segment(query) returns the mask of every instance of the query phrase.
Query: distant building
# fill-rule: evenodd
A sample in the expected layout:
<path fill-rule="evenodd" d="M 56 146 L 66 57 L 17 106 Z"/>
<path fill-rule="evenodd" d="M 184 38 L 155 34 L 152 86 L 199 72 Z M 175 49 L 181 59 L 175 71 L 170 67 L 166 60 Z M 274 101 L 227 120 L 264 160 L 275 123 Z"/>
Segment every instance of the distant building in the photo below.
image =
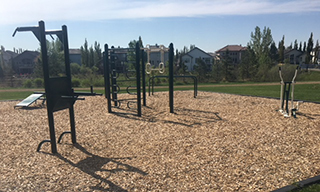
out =
<path fill-rule="evenodd" d="M 6 50 L 2 47 L 1 46 L 0 55 L 0 64 L 4 65 L 2 67 L 6 68 L 10 66 L 11 64 L 12 59 L 18 55 L 19 54 L 12 51 Z"/>
<path fill-rule="evenodd" d="M 158 44 L 154 45 L 147 45 L 149 48 L 149 61 L 146 62 L 149 63 L 154 67 L 158 67 L 161 62 L 163 62 L 165 67 L 169 59 L 169 55 L 168 48 L 162 45 L 157 45 Z M 148 50 L 145 50 L 146 53 L 148 53 Z"/>
<path fill-rule="evenodd" d="M 213 56 L 210 54 L 205 52 L 199 48 L 197 47 L 195 47 L 184 55 L 182 57 L 182 62 L 187 66 L 188 70 L 188 71 L 192 71 L 196 68 L 194 68 L 197 64 L 197 59 L 201 59 L 208 65 L 208 69 L 212 69 L 213 60 Z"/>
<path fill-rule="evenodd" d="M 284 59 L 288 61 L 289 61 L 290 64 L 295 64 L 297 65 L 306 63 L 305 62 L 305 56 L 302 51 L 301 51 L 294 49 L 290 49 L 292 50 L 285 50 L 284 55 Z"/>
<path fill-rule="evenodd" d="M 234 65 L 235 64 L 239 64 L 241 61 L 242 55 L 244 51 L 246 51 L 247 48 L 240 45 L 228 45 L 216 51 L 217 57 L 221 58 L 220 59 L 226 56 L 227 52 L 229 53 L 229 56 L 232 60 Z"/>
<path fill-rule="evenodd" d="M 69 53 L 70 63 L 76 63 L 80 65 L 82 64 L 81 61 L 81 50 L 79 49 L 69 49 Z"/>
<path fill-rule="evenodd" d="M 13 70 L 18 74 L 32 74 L 34 70 L 37 60 L 40 54 L 39 52 L 35 51 L 25 51 L 23 52 L 12 59 L 13 66 Z"/>

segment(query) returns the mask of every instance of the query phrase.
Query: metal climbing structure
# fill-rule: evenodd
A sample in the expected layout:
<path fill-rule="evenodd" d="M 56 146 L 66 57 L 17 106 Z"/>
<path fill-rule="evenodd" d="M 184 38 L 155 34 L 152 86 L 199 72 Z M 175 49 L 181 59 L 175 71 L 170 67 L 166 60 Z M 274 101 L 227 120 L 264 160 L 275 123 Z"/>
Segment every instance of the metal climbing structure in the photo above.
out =
<path fill-rule="evenodd" d="M 104 65 L 105 87 L 105 91 L 106 97 L 108 101 L 108 112 L 111 113 L 112 111 L 112 102 L 114 107 L 119 107 L 125 102 L 128 108 L 132 108 L 131 105 L 135 103 L 137 111 L 137 116 L 141 116 L 141 100 L 143 100 L 143 105 L 146 106 L 145 76 L 143 73 L 141 79 L 141 72 L 140 65 L 142 65 L 142 71 L 144 71 L 144 51 L 140 48 L 139 41 L 134 49 L 125 49 L 134 55 L 134 61 L 130 61 L 126 58 L 121 60 L 121 56 L 114 47 L 109 48 L 107 44 L 105 44 L 104 57 Z M 120 99 L 118 93 L 122 92 L 120 84 L 126 82 L 126 93 L 134 97 L 127 99 Z M 129 65 L 133 66 L 134 69 L 129 70 Z M 121 75 L 122 79 L 118 80 Z M 142 83 L 142 92 L 141 89 L 141 81 Z"/>
<path fill-rule="evenodd" d="M 77 93 L 72 89 L 70 64 L 69 53 L 68 37 L 67 30 L 67 26 L 63 25 L 61 30 L 45 30 L 45 25 L 44 21 L 39 21 L 39 25 L 32 27 L 17 27 L 13 35 L 13 36 L 18 32 L 31 31 L 36 37 L 39 41 L 41 46 L 41 51 L 43 70 L 45 89 L 45 95 L 46 99 L 48 120 L 50 136 L 50 140 L 44 140 L 40 142 L 37 148 L 37 151 L 40 151 L 41 146 L 45 143 L 49 142 L 51 145 L 51 149 L 52 153 L 57 153 L 56 137 L 55 133 L 54 120 L 54 112 L 66 109 L 69 109 L 69 114 L 71 130 L 63 132 L 59 137 L 58 142 L 60 142 L 63 135 L 67 134 L 71 134 L 71 139 L 73 144 L 77 143 L 76 142 L 76 133 L 74 113 L 74 108 L 73 106 L 76 100 L 84 100 L 84 98 L 79 98 L 82 94 L 83 96 L 98 95 L 92 91 L 89 93 Z M 65 66 L 65 73 L 63 76 L 55 77 L 50 76 L 50 69 L 48 61 L 47 41 L 46 36 L 49 35 L 56 35 L 63 45 L 64 58 Z"/>

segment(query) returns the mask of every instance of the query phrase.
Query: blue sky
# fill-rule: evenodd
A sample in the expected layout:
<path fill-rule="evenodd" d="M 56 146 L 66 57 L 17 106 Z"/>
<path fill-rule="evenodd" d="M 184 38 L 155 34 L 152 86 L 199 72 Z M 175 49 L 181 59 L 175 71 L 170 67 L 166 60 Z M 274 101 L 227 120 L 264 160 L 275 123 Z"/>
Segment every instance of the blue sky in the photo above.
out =
<path fill-rule="evenodd" d="M 100 43 L 102 48 L 105 43 L 116 46 L 127 47 L 129 42 L 141 36 L 144 44 L 162 44 L 167 46 L 172 42 L 175 48 L 180 50 L 185 46 L 192 44 L 207 52 L 213 52 L 229 44 L 241 44 L 245 46 L 250 40 L 250 34 L 258 25 L 262 30 L 265 26 L 270 28 L 276 45 L 285 35 L 285 45 L 289 46 L 296 38 L 299 42 L 307 42 L 312 31 L 314 36 L 314 42 L 320 38 L 320 0 L 314 0 L 196 0 L 88 0 L 17 0 L 13 1 L 2 1 L 0 8 L 0 44 L 8 50 L 16 48 L 35 50 L 39 47 L 39 43 L 31 32 L 17 33 L 14 38 L 12 35 L 16 27 L 33 26 L 38 25 L 39 20 L 45 21 L 47 30 L 60 29 L 62 25 L 67 25 L 69 36 L 69 48 L 80 48 L 86 38 L 90 46 L 96 41 Z"/>

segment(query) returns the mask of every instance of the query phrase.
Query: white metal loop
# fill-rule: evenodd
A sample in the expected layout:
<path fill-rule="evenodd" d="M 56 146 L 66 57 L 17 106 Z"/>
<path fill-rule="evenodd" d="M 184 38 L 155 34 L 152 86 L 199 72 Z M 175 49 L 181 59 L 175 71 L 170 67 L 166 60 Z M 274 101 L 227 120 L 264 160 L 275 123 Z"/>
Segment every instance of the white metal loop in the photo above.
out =
<path fill-rule="evenodd" d="M 160 63 L 159 64 L 159 68 L 158 68 L 160 73 L 164 73 L 165 71 L 164 63 L 162 62 Z"/>

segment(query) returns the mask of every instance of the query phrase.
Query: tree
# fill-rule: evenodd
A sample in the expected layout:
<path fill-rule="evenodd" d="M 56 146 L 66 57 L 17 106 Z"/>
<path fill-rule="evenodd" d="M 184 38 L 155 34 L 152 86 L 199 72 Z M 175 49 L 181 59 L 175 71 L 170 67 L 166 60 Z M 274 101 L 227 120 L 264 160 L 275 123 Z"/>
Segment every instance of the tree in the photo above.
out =
<path fill-rule="evenodd" d="M 102 55 L 102 51 L 100 47 L 100 44 L 96 41 L 95 40 L 94 47 L 94 66 L 98 68 L 100 73 L 103 73 L 103 66 Z"/>
<path fill-rule="evenodd" d="M 259 73 L 264 74 L 266 70 L 270 69 L 271 68 L 273 63 L 270 54 L 271 56 L 270 51 L 273 40 L 271 32 L 271 29 L 264 27 L 262 34 L 258 25 L 255 29 L 255 33 L 251 33 L 251 40 L 249 43 L 249 45 L 255 53 L 258 63 Z"/>
<path fill-rule="evenodd" d="M 87 39 L 85 39 L 85 41 L 84 45 L 80 47 L 81 55 L 81 62 L 83 66 L 89 67 L 89 52 Z"/>
<path fill-rule="evenodd" d="M 195 71 L 196 72 L 198 77 L 197 77 L 199 82 L 205 82 L 207 79 L 207 74 L 209 70 L 208 65 L 202 60 L 204 59 L 198 58 L 196 60 Z"/>
<path fill-rule="evenodd" d="M 272 60 L 273 64 L 274 63 L 277 61 L 278 61 L 279 56 L 277 46 L 276 48 L 275 42 L 272 42 L 270 49 L 270 56 Z"/>
<path fill-rule="evenodd" d="M 258 68 L 257 67 L 257 63 L 258 63 L 254 52 L 252 48 L 248 45 L 247 48 L 247 50 L 243 53 L 240 65 L 239 66 L 239 70 L 240 76 L 242 79 L 243 80 L 249 80 L 254 78 Z"/>
<path fill-rule="evenodd" d="M 313 34 L 312 32 L 309 38 L 306 50 L 307 51 L 306 56 L 305 63 L 308 64 L 312 61 L 312 58 L 311 53 L 313 49 Z"/>
<path fill-rule="evenodd" d="M 314 54 L 315 52 L 314 57 L 314 64 L 318 64 L 319 52 L 320 51 L 319 48 L 319 42 L 317 39 L 316 44 L 314 50 Z"/>
<path fill-rule="evenodd" d="M 56 77 L 62 75 L 66 73 L 65 68 L 64 55 L 63 50 L 63 46 L 60 40 L 58 39 L 56 40 L 51 42 L 47 41 L 47 51 L 48 59 L 49 75 L 52 77 Z M 37 62 L 36 63 L 34 71 L 34 77 L 44 78 L 43 77 L 43 69 L 42 56 L 41 58 L 42 52 L 40 52 L 40 56 Z"/>
<path fill-rule="evenodd" d="M 297 50 L 298 50 L 298 45 L 297 38 L 294 42 L 294 49 Z"/>
<path fill-rule="evenodd" d="M 281 41 L 279 43 L 278 50 L 279 56 L 279 60 L 277 60 L 281 63 L 285 62 L 284 61 L 284 52 L 285 48 L 284 43 L 285 36 L 283 36 Z"/>
<path fill-rule="evenodd" d="M 230 54 L 228 49 L 224 57 L 223 55 L 221 62 L 222 60 L 222 73 L 224 77 L 224 80 L 229 82 L 234 81 L 236 80 L 235 69 L 235 65 L 233 63 L 232 59 L 229 54 Z"/>
<path fill-rule="evenodd" d="M 303 50 L 302 50 L 305 54 L 306 50 L 306 42 L 304 42 Z"/>
<path fill-rule="evenodd" d="M 298 50 L 302 52 L 302 42 L 300 40 L 299 49 Z"/>

